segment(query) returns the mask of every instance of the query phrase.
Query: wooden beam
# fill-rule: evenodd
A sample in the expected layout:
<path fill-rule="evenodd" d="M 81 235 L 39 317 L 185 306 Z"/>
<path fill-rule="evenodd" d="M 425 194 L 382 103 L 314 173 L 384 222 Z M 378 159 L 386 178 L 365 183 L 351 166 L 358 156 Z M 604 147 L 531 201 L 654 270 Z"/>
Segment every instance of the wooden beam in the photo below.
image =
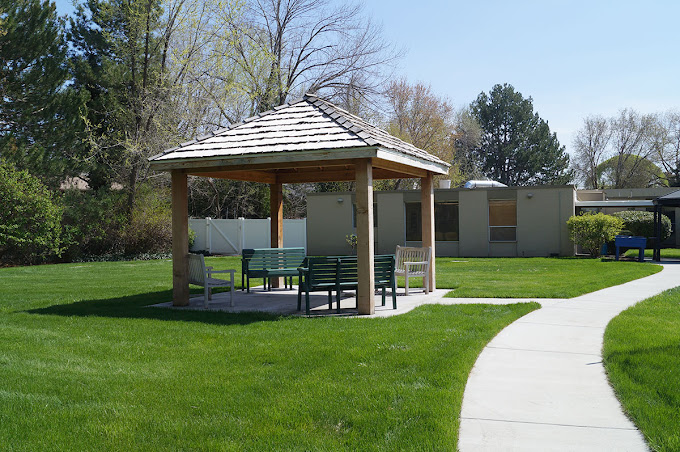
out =
<path fill-rule="evenodd" d="M 351 169 L 349 170 L 337 170 L 337 171 L 321 169 L 317 169 L 317 171 L 311 172 L 308 171 L 296 173 L 277 173 L 277 181 L 281 183 L 292 183 L 315 182 L 346 181 L 351 181 L 355 179 L 355 171 Z"/>
<path fill-rule="evenodd" d="M 270 246 L 273 248 L 279 248 L 283 247 L 283 200 L 282 183 L 276 183 L 274 184 L 270 184 L 270 219 L 271 235 Z M 276 288 L 281 287 L 281 278 L 273 278 L 271 281 L 272 287 Z"/>
<path fill-rule="evenodd" d="M 172 218 L 172 248 L 173 270 L 173 306 L 187 306 L 189 303 L 189 283 L 188 275 L 189 271 L 188 258 L 188 206 L 187 175 L 175 170 L 171 174 Z"/>
<path fill-rule="evenodd" d="M 320 163 L 326 166 L 331 166 L 354 165 L 355 158 L 347 158 L 337 159 L 338 152 L 326 152 L 324 153 L 310 153 L 304 156 L 294 155 L 278 155 L 274 157 L 261 154 L 247 157 L 212 160 L 195 160 L 178 163 L 183 171 L 198 175 L 198 173 L 205 172 L 225 171 L 234 170 L 267 170 L 289 168 L 318 167 Z M 164 163 L 157 162 L 152 165 L 154 170 L 167 170 Z M 343 156 L 347 155 L 343 150 Z M 302 160 L 295 160 L 299 158 Z"/>
<path fill-rule="evenodd" d="M 373 163 L 375 168 L 379 168 L 393 171 L 401 174 L 408 175 L 403 177 L 410 178 L 426 177 L 429 172 L 425 170 L 420 168 L 413 167 L 408 165 L 387 160 L 383 159 L 372 159 L 375 161 Z"/>
<path fill-rule="evenodd" d="M 263 171 L 214 171 L 210 172 L 199 172 L 201 173 L 194 172 L 188 173 L 195 176 L 207 177 L 254 182 L 266 183 L 269 184 L 276 183 L 276 176 L 275 174 Z"/>
<path fill-rule="evenodd" d="M 428 173 L 426 177 L 421 178 L 421 199 L 422 231 L 422 247 L 431 247 L 430 277 L 429 280 L 429 291 L 433 291 L 436 287 L 435 268 L 435 235 L 434 212 L 434 186 L 432 173 Z"/>
<path fill-rule="evenodd" d="M 374 273 L 374 246 L 373 209 L 373 189 L 372 168 L 371 159 L 362 159 L 357 161 L 356 170 L 356 205 L 357 227 L 357 249 L 358 275 L 357 304 L 359 314 L 371 315 L 375 313 L 374 290 L 375 286 Z"/>
<path fill-rule="evenodd" d="M 383 169 L 373 168 L 373 180 L 394 179 L 404 179 L 413 178 L 413 176 L 408 174 L 396 172 L 397 171 L 387 170 Z"/>

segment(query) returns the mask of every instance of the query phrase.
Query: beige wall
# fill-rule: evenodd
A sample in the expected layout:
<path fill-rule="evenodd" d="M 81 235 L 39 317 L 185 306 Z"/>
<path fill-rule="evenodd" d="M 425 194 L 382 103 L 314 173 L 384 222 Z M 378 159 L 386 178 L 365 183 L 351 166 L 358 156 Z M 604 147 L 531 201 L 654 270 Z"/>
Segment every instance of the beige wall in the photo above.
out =
<path fill-rule="evenodd" d="M 351 254 L 351 249 L 345 240 L 345 236 L 354 232 L 352 225 L 352 193 L 331 193 L 320 196 L 307 196 L 307 255 L 342 255 Z M 342 202 L 337 201 L 342 198 Z"/>
<path fill-rule="evenodd" d="M 459 242 L 436 242 L 436 254 L 440 256 L 464 256 L 477 257 L 526 256 L 573 255 L 573 245 L 569 240 L 565 221 L 574 213 L 574 189 L 570 186 L 540 187 L 435 190 L 435 202 L 459 201 Z M 345 242 L 345 235 L 354 232 L 352 225 L 352 193 L 325 193 L 308 195 L 308 254 L 346 254 L 351 251 Z M 376 253 L 393 253 L 397 244 L 420 247 L 420 242 L 405 242 L 404 202 L 420 202 L 420 193 L 416 191 L 374 192 L 374 200 L 377 204 Z M 489 199 L 517 199 L 517 242 L 489 243 L 488 204 Z M 343 198 L 343 203 L 338 203 L 337 198 Z"/>
<path fill-rule="evenodd" d="M 461 191 L 459 194 L 459 256 L 489 256 L 488 227 L 488 213 L 487 190 L 474 190 Z"/>
<path fill-rule="evenodd" d="M 574 193 L 572 188 L 539 189 L 533 188 L 518 188 L 517 193 L 517 213 L 518 217 L 517 238 L 517 255 L 526 257 L 547 256 L 554 254 L 563 255 L 573 255 L 573 245 L 568 236 L 568 230 L 566 224 L 567 219 L 574 214 Z"/>
<path fill-rule="evenodd" d="M 403 193 L 395 192 L 374 192 L 374 198 L 377 204 L 378 216 L 378 227 L 376 232 L 377 240 L 376 252 L 380 254 L 394 254 L 396 245 L 404 243 L 405 235 L 404 206 L 404 198 Z"/>

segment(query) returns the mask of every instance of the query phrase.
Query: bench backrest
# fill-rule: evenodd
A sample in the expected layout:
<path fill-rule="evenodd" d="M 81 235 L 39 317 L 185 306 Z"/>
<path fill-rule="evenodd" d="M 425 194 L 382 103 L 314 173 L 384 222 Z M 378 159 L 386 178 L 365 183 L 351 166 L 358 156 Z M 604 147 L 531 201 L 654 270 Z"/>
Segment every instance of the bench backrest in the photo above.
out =
<path fill-rule="evenodd" d="M 204 256 L 199 254 L 192 254 L 190 253 L 188 257 L 189 269 L 189 283 L 197 285 L 204 285 L 205 283 L 206 274 Z"/>
<path fill-rule="evenodd" d="M 376 283 L 390 283 L 394 277 L 395 259 L 395 255 L 374 255 L 374 279 Z M 345 256 L 339 258 L 339 266 L 338 270 L 339 280 L 340 284 L 347 283 L 358 282 L 357 256 Z"/>
<path fill-rule="evenodd" d="M 336 280 L 336 273 L 338 260 L 334 257 L 308 257 L 305 263 L 309 270 L 307 284 L 312 287 L 323 285 L 334 284 Z"/>
<path fill-rule="evenodd" d="M 404 262 L 426 262 L 428 263 L 421 266 L 411 266 L 410 271 L 420 271 L 425 272 L 429 266 L 431 251 L 431 247 L 402 247 L 397 244 L 396 253 L 396 257 L 395 268 L 404 272 L 405 268 Z"/>
<path fill-rule="evenodd" d="M 305 249 L 301 247 L 299 248 L 271 248 L 249 249 L 243 249 L 242 254 L 242 267 L 243 271 L 250 270 L 260 270 L 290 268 L 296 268 L 302 265 L 305 258 Z"/>

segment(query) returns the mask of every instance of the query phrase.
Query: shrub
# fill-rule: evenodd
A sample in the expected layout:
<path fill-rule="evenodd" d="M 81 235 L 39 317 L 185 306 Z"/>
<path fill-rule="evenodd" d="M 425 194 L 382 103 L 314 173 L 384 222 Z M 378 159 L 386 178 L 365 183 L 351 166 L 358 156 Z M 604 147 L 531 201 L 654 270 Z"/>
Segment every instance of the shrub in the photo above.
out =
<path fill-rule="evenodd" d="M 190 249 L 194 246 L 196 238 L 196 233 L 193 229 L 189 227 L 188 232 L 189 249 Z"/>
<path fill-rule="evenodd" d="M 31 175 L 26 171 L 19 171 L 9 164 L 0 162 L 0 197 L 2 204 L 0 211 L 0 258 L 1 262 L 26 263 L 36 263 L 61 254 L 62 248 L 62 230 L 61 226 L 62 208 L 45 185 L 41 183 L 39 179 Z"/>
<path fill-rule="evenodd" d="M 125 255 L 134 255 L 146 253 L 165 253 L 170 252 L 172 245 L 172 223 L 169 193 L 157 190 L 146 190 L 139 193 L 129 222 L 125 227 L 122 234 Z"/>
<path fill-rule="evenodd" d="M 125 220 L 124 207 L 125 199 L 124 192 L 102 189 L 94 191 L 90 190 L 85 191 L 74 189 L 65 192 L 63 199 L 65 207 L 63 224 L 67 242 L 67 248 L 64 258 L 68 260 L 80 260 L 85 256 L 95 256 L 122 253 L 123 249 L 121 233 Z"/>
<path fill-rule="evenodd" d="M 589 252 L 592 257 L 599 257 L 602 244 L 613 239 L 623 229 L 623 220 L 618 218 L 600 213 L 596 214 L 588 214 L 570 217 L 567 222 L 571 240 L 585 250 Z"/>
<path fill-rule="evenodd" d="M 643 236 L 648 238 L 655 237 L 654 214 L 653 212 L 640 211 L 622 211 L 611 214 L 613 216 L 619 218 L 624 222 L 624 229 L 628 231 L 635 236 Z M 661 242 L 670 236 L 672 227 L 670 219 L 665 215 L 661 214 Z"/>

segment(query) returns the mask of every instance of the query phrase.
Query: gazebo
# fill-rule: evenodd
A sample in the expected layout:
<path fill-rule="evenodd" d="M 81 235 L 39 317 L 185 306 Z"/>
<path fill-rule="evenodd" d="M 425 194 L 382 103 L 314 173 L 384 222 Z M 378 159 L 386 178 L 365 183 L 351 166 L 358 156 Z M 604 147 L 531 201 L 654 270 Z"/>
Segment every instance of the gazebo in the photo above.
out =
<path fill-rule="evenodd" d="M 373 179 L 420 178 L 421 185 L 422 245 L 432 247 L 429 291 L 435 288 L 434 256 L 434 214 L 433 175 L 447 174 L 450 165 L 436 157 L 396 138 L 356 116 L 312 94 L 306 94 L 302 99 L 282 105 L 239 123 L 185 143 L 150 158 L 151 169 L 171 172 L 172 201 L 173 306 L 187 306 L 189 301 L 188 264 L 188 214 L 187 175 L 266 183 L 270 186 L 271 247 L 283 247 L 283 201 L 282 184 L 311 182 L 356 181 L 356 209 L 358 277 L 357 303 L 359 314 L 374 314 L 374 282 Z"/>
<path fill-rule="evenodd" d="M 661 215 L 663 207 L 680 207 L 680 190 L 679 190 L 657 198 L 653 200 L 654 208 L 654 212 L 655 234 L 656 238 L 654 247 L 653 260 L 657 261 L 661 260 L 660 252 L 661 246 L 660 240 L 661 232 Z"/>

